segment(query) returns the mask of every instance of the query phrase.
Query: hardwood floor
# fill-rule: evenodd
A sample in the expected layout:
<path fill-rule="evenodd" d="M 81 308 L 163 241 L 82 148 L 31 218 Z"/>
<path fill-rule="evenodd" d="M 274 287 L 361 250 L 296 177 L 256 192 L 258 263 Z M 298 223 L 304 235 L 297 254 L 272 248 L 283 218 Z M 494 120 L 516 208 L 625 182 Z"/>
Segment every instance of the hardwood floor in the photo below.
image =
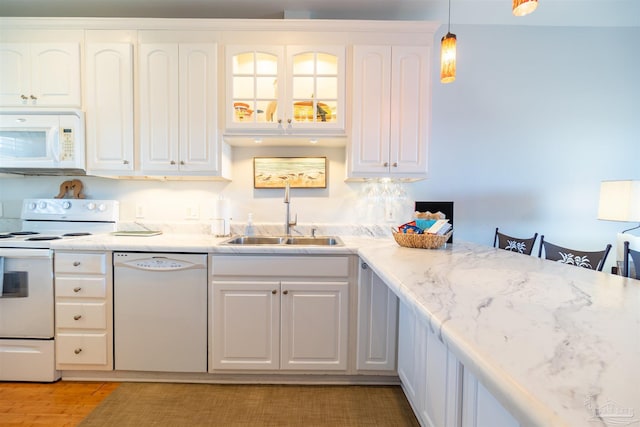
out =
<path fill-rule="evenodd" d="M 111 382 L 81 382 L 59 381 L 51 384 L 37 383 L 0 382 L 0 427 L 21 426 L 39 426 L 68 427 L 75 426 L 88 414 L 107 396 L 118 387 L 119 383 Z"/>

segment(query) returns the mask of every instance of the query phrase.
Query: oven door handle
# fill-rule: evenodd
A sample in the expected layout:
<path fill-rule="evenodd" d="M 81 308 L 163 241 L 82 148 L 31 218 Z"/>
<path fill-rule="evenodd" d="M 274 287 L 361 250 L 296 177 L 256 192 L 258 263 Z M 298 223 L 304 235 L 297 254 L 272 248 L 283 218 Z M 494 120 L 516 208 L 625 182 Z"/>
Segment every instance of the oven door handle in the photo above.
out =
<path fill-rule="evenodd" d="M 52 259 L 52 251 L 49 249 L 31 249 L 23 248 L 25 249 L 17 248 L 0 248 L 0 257 L 9 258 L 18 258 L 22 259 L 27 258 L 37 258 Z"/>

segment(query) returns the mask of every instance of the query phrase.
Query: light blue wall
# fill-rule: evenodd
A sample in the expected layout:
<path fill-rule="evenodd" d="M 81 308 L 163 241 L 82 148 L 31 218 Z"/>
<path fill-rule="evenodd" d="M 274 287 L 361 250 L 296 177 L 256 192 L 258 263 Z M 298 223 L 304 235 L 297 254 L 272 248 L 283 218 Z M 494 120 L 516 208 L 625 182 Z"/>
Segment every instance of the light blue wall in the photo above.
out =
<path fill-rule="evenodd" d="M 509 234 L 527 236 L 536 232 L 545 234 L 545 238 L 562 245 L 596 249 L 615 241 L 615 233 L 633 225 L 596 220 L 600 180 L 640 178 L 640 28 L 612 28 L 484 26 L 458 25 L 453 29 L 458 38 L 457 80 L 444 86 L 438 82 L 439 70 L 434 69 L 432 141 L 430 155 L 430 179 L 412 185 L 412 194 L 419 200 L 455 200 L 456 235 L 462 239 L 491 244 L 495 227 L 499 227 Z"/>

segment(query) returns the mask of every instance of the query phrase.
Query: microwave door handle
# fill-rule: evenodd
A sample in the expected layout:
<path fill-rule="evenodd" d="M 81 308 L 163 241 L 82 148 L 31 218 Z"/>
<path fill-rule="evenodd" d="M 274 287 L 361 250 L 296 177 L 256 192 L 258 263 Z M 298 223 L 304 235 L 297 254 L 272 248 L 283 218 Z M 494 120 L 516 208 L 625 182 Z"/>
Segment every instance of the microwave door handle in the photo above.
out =
<path fill-rule="evenodd" d="M 59 129 L 58 127 L 54 127 L 51 132 L 52 148 L 52 155 L 55 162 L 56 163 L 60 163 L 60 151 L 61 149 L 59 135 Z"/>

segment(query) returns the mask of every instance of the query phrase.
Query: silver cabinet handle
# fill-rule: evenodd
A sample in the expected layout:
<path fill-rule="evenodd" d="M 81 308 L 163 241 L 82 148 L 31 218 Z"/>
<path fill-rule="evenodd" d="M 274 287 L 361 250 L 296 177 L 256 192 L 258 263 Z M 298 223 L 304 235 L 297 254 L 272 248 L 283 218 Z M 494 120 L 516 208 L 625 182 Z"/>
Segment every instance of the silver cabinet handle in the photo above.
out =
<path fill-rule="evenodd" d="M 72 290 L 76 293 L 77 293 L 81 291 L 82 289 L 81 287 L 77 287 Z"/>
<path fill-rule="evenodd" d="M 394 167 L 398 167 L 398 163 L 396 162 L 395 162 L 391 165 Z"/>
<path fill-rule="evenodd" d="M 384 167 L 388 167 L 389 165 L 388 161 L 387 163 L 386 161 L 383 165 Z"/>
<path fill-rule="evenodd" d="M 81 262 L 79 261 L 74 261 L 73 264 L 74 267 L 76 267 L 80 266 Z"/>
<path fill-rule="evenodd" d="M 171 165 L 175 165 L 177 163 L 175 161 L 171 160 L 170 163 Z"/>
<path fill-rule="evenodd" d="M 129 163 L 129 161 L 127 160 L 123 160 L 123 164 L 128 165 Z"/>
<path fill-rule="evenodd" d="M 36 96 L 32 95 L 30 95 L 30 98 L 33 100 L 37 100 L 38 98 Z"/>
<path fill-rule="evenodd" d="M 26 100 L 29 98 L 23 94 L 20 95 L 20 96 L 22 100 Z"/>
<path fill-rule="evenodd" d="M 81 353 L 82 352 L 82 348 L 76 348 L 74 351 L 75 354 L 77 355 Z"/>
<path fill-rule="evenodd" d="M 82 317 L 82 315 L 74 315 L 73 317 L 74 321 L 75 319 L 76 321 L 81 319 Z"/>
<path fill-rule="evenodd" d="M 185 165 L 185 162 L 184 161 L 180 161 L 180 165 Z"/>

